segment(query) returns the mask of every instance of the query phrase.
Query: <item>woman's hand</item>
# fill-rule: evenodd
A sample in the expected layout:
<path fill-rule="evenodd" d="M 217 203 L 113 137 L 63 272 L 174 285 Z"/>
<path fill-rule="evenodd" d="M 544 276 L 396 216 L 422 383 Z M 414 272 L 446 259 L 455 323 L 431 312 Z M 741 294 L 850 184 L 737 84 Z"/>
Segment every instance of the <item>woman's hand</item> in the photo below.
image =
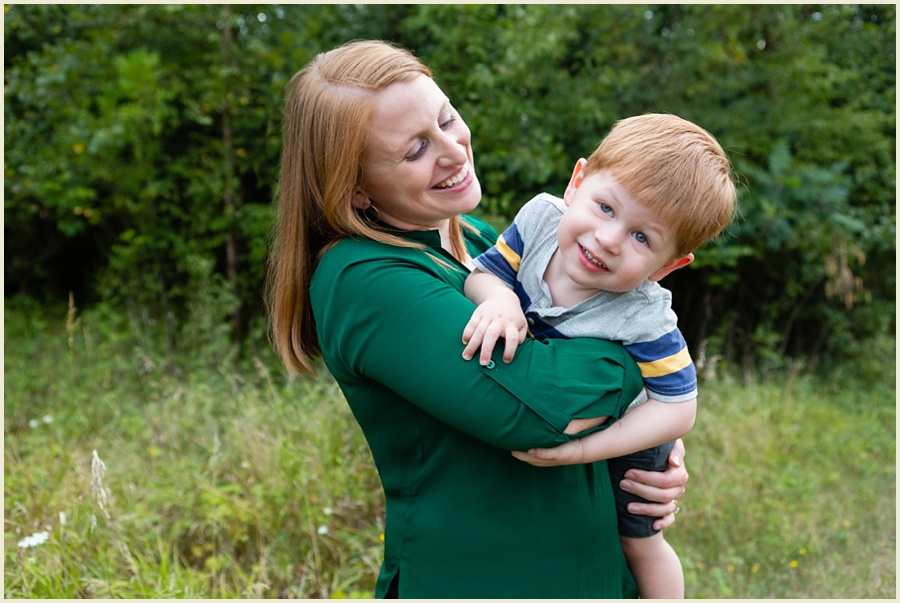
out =
<path fill-rule="evenodd" d="M 683 462 L 685 449 L 682 439 L 677 439 L 669 458 L 669 469 L 664 472 L 647 471 L 635 469 L 628 470 L 619 485 L 622 489 L 637 495 L 645 499 L 655 501 L 656 504 L 636 503 L 629 503 L 628 508 L 630 513 L 660 518 L 652 524 L 654 529 L 661 530 L 672 525 L 675 520 L 675 514 L 679 509 L 677 500 L 684 495 L 689 476 Z"/>
<path fill-rule="evenodd" d="M 664 472 L 650 471 L 635 469 L 628 470 L 619 485 L 622 489 L 655 503 L 629 503 L 628 508 L 630 513 L 660 518 L 653 525 L 654 529 L 661 530 L 672 525 L 675 521 L 675 514 L 679 509 L 677 500 L 683 496 L 689 476 L 683 462 L 685 451 L 683 440 L 677 439 L 669 456 L 669 469 Z M 528 451 L 513 451 L 512 455 L 516 458 L 535 466 L 544 467 L 585 463 L 582 439 L 576 439 L 553 448 L 535 449 Z"/>

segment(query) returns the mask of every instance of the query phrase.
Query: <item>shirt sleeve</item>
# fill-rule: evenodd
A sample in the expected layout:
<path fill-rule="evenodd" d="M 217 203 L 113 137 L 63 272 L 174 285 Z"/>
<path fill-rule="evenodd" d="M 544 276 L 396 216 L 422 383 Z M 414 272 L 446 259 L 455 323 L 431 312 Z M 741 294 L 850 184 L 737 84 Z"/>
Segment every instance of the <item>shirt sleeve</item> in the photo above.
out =
<path fill-rule="evenodd" d="M 523 239 L 516 223 L 514 221 L 499 237 L 496 244 L 473 260 L 476 267 L 483 272 L 495 275 L 510 288 L 514 288 L 524 249 Z"/>
<path fill-rule="evenodd" d="M 326 362 L 338 381 L 373 380 L 441 421 L 497 447 L 512 450 L 554 446 L 571 438 L 563 432 L 572 419 L 605 416 L 619 418 L 643 386 L 637 366 L 621 345 L 594 339 L 555 340 L 542 343 L 529 339 L 518 348 L 514 362 L 508 365 L 499 360 L 503 350 L 498 348 L 495 361 L 488 368 L 461 358 L 463 329 L 475 306 L 438 272 L 445 269 L 427 258 L 424 265 L 396 257 L 351 260 L 345 250 L 345 258 L 326 270 L 330 274 L 315 281 L 311 293 L 319 336 Z"/>
<path fill-rule="evenodd" d="M 642 373 L 645 386 L 654 399 L 663 402 L 680 402 L 689 400 L 697 396 L 697 382 L 696 371 L 681 331 L 677 328 L 650 341 L 636 342 L 625 346 L 638 365 Z"/>
<path fill-rule="evenodd" d="M 639 290 L 628 294 L 628 313 L 621 312 L 621 323 L 614 339 L 623 343 L 625 348 L 636 362 L 642 374 L 647 391 L 656 400 L 662 402 L 683 402 L 697 397 L 697 378 L 696 371 L 685 340 L 677 324 L 679 319 L 671 307 L 671 293 L 655 283 L 644 283 Z"/>

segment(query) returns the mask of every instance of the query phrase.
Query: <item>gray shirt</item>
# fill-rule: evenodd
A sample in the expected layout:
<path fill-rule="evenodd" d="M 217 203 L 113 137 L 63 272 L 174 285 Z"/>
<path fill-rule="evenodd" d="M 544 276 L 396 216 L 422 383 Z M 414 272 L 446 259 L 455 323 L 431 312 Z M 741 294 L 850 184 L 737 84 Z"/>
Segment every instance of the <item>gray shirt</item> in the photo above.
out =
<path fill-rule="evenodd" d="M 562 200 L 545 192 L 525 204 L 495 246 L 473 260 L 477 268 L 500 278 L 518 295 L 533 335 L 538 338 L 555 337 L 591 337 L 621 342 L 637 362 L 644 378 L 645 387 L 653 398 L 662 402 L 679 402 L 693 399 L 697 394 L 696 372 L 677 322 L 677 316 L 671 308 L 671 293 L 655 282 L 645 281 L 635 289 L 627 292 L 602 291 L 572 307 L 555 306 L 543 277 L 552 256 L 557 250 L 557 227 L 566 207 Z"/>

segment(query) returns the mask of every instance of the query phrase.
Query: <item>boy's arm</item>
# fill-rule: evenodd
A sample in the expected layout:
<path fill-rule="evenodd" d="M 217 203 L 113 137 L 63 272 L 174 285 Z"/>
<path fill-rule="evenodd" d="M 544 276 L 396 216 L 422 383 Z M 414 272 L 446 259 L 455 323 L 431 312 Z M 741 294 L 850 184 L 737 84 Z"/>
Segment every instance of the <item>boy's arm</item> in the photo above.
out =
<path fill-rule="evenodd" d="M 523 342 L 527 331 L 527 323 L 517 296 L 496 276 L 476 269 L 470 274 L 465 283 L 465 295 L 478 306 L 464 329 L 462 340 L 466 345 L 462 354 L 464 359 L 469 360 L 473 357 L 476 350 L 481 346 L 480 365 L 486 365 L 490 362 L 492 353 L 497 340 L 502 337 L 505 341 L 503 360 L 506 364 L 513 360 L 517 346 Z"/>
<path fill-rule="evenodd" d="M 515 457 L 536 466 L 551 466 L 586 463 L 622 456 L 680 438 L 692 429 L 696 414 L 696 398 L 682 402 L 664 403 L 651 399 L 629 412 L 606 429 L 554 448 L 540 448 L 522 452 L 512 452 Z"/>

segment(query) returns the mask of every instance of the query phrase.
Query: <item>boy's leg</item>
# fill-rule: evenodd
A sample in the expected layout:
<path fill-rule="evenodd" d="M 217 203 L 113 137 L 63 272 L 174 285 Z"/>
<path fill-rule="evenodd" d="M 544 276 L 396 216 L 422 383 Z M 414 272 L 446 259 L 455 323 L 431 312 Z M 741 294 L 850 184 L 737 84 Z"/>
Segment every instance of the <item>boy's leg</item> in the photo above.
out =
<path fill-rule="evenodd" d="M 680 562 L 674 550 L 664 539 L 661 532 L 653 529 L 652 524 L 655 519 L 628 513 L 627 506 L 629 502 L 647 502 L 641 498 L 620 489 L 619 484 L 627 470 L 633 468 L 657 471 L 665 471 L 668 467 L 668 456 L 673 446 L 671 442 L 657 447 L 607 461 L 615 498 L 620 539 L 629 567 L 634 575 L 641 598 L 684 598 L 684 581 Z"/>
<path fill-rule="evenodd" d="M 656 535 L 644 538 L 619 537 L 629 566 L 635 579 L 641 598 L 650 599 L 684 599 L 684 581 L 682 567 L 675 551 L 664 539 L 661 532 Z"/>

